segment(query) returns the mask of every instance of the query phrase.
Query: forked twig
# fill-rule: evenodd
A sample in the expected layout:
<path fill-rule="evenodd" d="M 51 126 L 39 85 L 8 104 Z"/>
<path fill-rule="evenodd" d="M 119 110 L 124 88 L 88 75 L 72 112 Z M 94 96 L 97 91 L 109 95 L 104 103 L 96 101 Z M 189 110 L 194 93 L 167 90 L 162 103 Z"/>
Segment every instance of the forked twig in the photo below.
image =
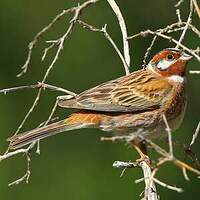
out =
<path fill-rule="evenodd" d="M 6 95 L 7 93 L 14 92 L 18 90 L 29 89 L 41 88 L 45 90 L 46 89 L 48 89 L 54 91 L 62 92 L 66 94 L 73 95 L 71 96 L 76 96 L 76 93 L 70 91 L 63 88 L 59 87 L 44 83 L 38 82 L 37 84 L 31 85 L 21 86 L 10 88 L 2 89 L 1 88 L 0 93 L 2 93 Z"/>
<path fill-rule="evenodd" d="M 46 80 L 50 72 L 54 66 L 63 48 L 64 43 L 66 39 L 70 36 L 74 28 L 76 22 L 78 18 L 82 11 L 90 5 L 91 5 L 98 2 L 100 0 L 89 0 L 76 7 L 73 7 L 72 10 L 74 13 L 74 14 L 70 22 L 70 24 L 67 30 L 58 40 L 52 42 L 56 45 L 58 46 L 58 48 L 55 55 L 53 60 L 49 66 L 41 82 L 42 83 L 44 83 Z M 27 113 L 23 120 L 17 129 L 14 135 L 16 135 L 21 129 L 32 112 L 37 105 L 39 101 L 41 94 L 42 90 L 40 87 L 33 103 L 31 107 Z M 52 23 L 53 24 L 57 21 L 58 17 L 57 15 L 55 19 L 48 25 L 46 29 L 44 28 L 45 31 L 42 31 L 39 33 L 40 35 L 47 30 L 52 27 Z M 27 70 L 27 69 L 28 64 L 24 69 Z M 32 54 L 32 49 L 31 52 L 30 54 Z M 37 35 L 36 38 L 38 38 Z M 37 43 L 37 40 L 36 41 Z"/>
<path fill-rule="evenodd" d="M 186 24 L 180 37 L 178 41 L 179 43 L 183 43 L 182 42 L 184 38 L 187 30 L 188 30 L 190 23 L 191 25 L 192 20 L 193 6 L 192 0 L 190 0 L 190 10 L 188 18 L 186 22 Z M 177 44 L 175 48 L 178 48 L 179 46 L 179 44 Z"/>
<path fill-rule="evenodd" d="M 190 49 L 175 39 L 160 32 L 150 31 L 152 30 L 146 30 L 132 36 L 128 37 L 128 39 L 132 39 L 139 36 L 145 37 L 149 35 L 156 35 L 160 37 L 176 44 L 184 50 L 192 55 L 200 62 L 200 56 L 195 53 Z"/>
<path fill-rule="evenodd" d="M 122 62 L 125 70 L 126 75 L 127 74 L 129 74 L 129 65 L 128 67 L 127 63 L 119 49 L 113 40 L 110 35 L 107 31 L 107 26 L 106 24 L 100 29 L 93 26 L 81 20 L 77 20 L 77 21 L 79 24 L 80 25 L 84 28 L 90 31 L 103 33 L 103 34 L 105 37 L 110 43 L 118 55 Z"/>
<path fill-rule="evenodd" d="M 39 32 L 38 32 L 30 43 L 29 42 L 28 49 L 28 55 L 24 65 L 20 68 L 22 68 L 22 70 L 17 76 L 19 77 L 25 73 L 27 72 L 28 67 L 29 67 L 32 56 L 32 52 L 38 41 L 46 32 L 54 26 L 56 22 L 57 22 L 65 15 L 69 13 L 75 12 L 75 14 L 73 20 L 75 21 L 78 17 L 81 11 L 90 5 L 98 2 L 100 0 L 89 0 L 80 5 L 79 7 L 79 5 L 66 10 L 64 10 L 53 18 L 53 20 L 45 27 Z M 54 43 L 53 46 L 55 45 Z"/>

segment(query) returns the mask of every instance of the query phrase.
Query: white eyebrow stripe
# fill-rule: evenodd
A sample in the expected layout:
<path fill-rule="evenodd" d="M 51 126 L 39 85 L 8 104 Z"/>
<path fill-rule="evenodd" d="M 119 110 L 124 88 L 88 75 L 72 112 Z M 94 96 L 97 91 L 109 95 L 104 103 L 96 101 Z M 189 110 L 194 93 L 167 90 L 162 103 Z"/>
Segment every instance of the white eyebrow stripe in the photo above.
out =
<path fill-rule="evenodd" d="M 175 82 L 184 83 L 186 80 L 186 78 L 184 77 L 179 76 L 181 75 L 173 75 L 167 78 L 167 79 Z"/>

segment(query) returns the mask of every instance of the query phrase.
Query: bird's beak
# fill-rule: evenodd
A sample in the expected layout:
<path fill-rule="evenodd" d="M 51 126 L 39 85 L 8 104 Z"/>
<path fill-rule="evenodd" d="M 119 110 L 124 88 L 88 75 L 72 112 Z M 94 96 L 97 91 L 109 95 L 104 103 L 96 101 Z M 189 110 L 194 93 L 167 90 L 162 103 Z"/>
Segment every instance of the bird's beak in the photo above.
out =
<path fill-rule="evenodd" d="M 188 61 L 192 59 L 194 57 L 190 55 L 185 53 L 186 52 L 183 52 L 180 58 L 181 60 Z"/>

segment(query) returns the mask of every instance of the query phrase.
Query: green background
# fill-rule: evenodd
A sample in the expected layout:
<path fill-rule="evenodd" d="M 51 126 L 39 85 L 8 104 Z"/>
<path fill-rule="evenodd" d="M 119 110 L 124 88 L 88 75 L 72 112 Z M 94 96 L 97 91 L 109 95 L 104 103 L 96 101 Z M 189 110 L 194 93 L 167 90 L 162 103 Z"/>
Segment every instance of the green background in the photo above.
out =
<path fill-rule="evenodd" d="M 127 170 L 124 176 L 120 178 L 120 170 L 112 169 L 112 163 L 116 160 L 134 160 L 139 157 L 129 146 L 122 143 L 113 144 L 108 142 L 101 142 L 99 137 L 107 135 L 98 130 L 78 130 L 48 138 L 41 142 L 41 156 L 32 151 L 30 184 L 22 183 L 16 186 L 8 187 L 8 183 L 23 175 L 26 169 L 25 157 L 19 155 L 6 160 L 0 163 L 0 198 L 4 200 L 45 199 L 51 200 L 56 199 L 68 199 L 72 200 L 85 199 L 140 199 L 139 195 L 143 190 L 143 183 L 136 185 L 134 180 L 143 176 L 140 169 Z M 58 1 L 38 0 L 0 0 L 0 88 L 32 84 L 41 80 L 54 55 L 55 51 L 51 52 L 45 61 L 41 63 L 42 50 L 46 46 L 45 41 L 58 38 L 68 28 L 69 16 L 63 18 L 49 33 L 44 36 L 34 51 L 31 66 L 26 74 L 20 78 L 16 78 L 16 74 L 20 72 L 20 67 L 25 61 L 27 54 L 27 46 L 37 32 L 43 28 L 55 15 L 65 9 L 78 4 L 75 0 Z M 105 81 L 124 75 L 122 63 L 106 39 L 99 33 L 95 33 L 84 30 L 77 25 L 72 36 L 65 42 L 65 47 L 54 68 L 49 75 L 47 83 L 57 85 L 73 91 L 77 93 Z M 176 18 L 174 5 L 176 1 L 164 0 L 160 1 L 132 0 L 117 0 L 126 21 L 129 35 L 148 29 L 156 29 L 177 21 Z M 0 96 L 1 120 L 0 133 L 0 150 L 2 154 L 7 147 L 6 138 L 12 135 L 30 107 L 37 90 L 26 90 Z M 182 144 L 188 144 L 199 120 L 199 88 L 200 80 L 199 75 L 188 75 L 188 93 L 189 99 L 187 112 L 183 124 L 173 135 L 174 140 Z M 193 174 L 189 173 L 191 181 L 187 183 L 183 178 L 181 170 L 170 164 L 162 167 L 156 176 L 164 182 L 184 188 L 184 194 L 177 193 L 158 186 L 158 190 L 162 199 L 186 199 L 191 198 L 192 194 L 199 192 L 199 181 Z M 107 30 L 112 36 L 118 46 L 122 48 L 120 30 L 116 19 L 107 2 L 103 1 L 85 10 L 81 18 L 87 22 L 98 27 L 108 24 Z M 36 109 L 27 122 L 23 130 L 29 130 L 46 120 L 55 101 L 56 96 L 62 93 L 45 91 Z M 140 68 L 145 51 L 150 43 L 151 37 L 141 38 L 130 41 L 131 63 L 131 71 L 135 70 Z M 199 44 L 199 39 L 190 31 L 185 38 L 185 44 L 194 48 Z M 161 39 L 156 42 L 151 55 L 166 47 L 174 47 L 174 44 Z M 59 109 L 56 114 L 62 119 L 68 115 L 72 110 Z M 188 1 L 181 5 L 183 19 L 187 17 L 188 9 Z M 183 147 L 176 145 L 176 154 L 180 159 L 184 159 Z M 199 63 L 194 60 L 188 65 L 189 69 L 198 70 Z M 194 151 L 199 155 L 199 138 L 194 147 Z M 195 14 L 194 23 L 199 29 L 199 22 Z M 159 144 L 168 147 L 163 141 Z"/>

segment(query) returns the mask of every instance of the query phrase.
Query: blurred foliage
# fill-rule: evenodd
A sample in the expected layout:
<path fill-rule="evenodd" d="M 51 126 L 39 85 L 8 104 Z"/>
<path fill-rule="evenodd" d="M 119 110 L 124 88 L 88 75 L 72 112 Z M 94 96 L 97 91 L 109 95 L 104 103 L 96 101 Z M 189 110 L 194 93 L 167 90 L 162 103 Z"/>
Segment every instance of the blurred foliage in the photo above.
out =
<path fill-rule="evenodd" d="M 120 178 L 120 171 L 112 168 L 113 160 L 134 160 L 138 157 L 131 148 L 121 143 L 114 144 L 107 142 L 100 142 L 100 137 L 107 134 L 97 130 L 77 130 L 72 132 L 58 135 L 45 140 L 41 142 L 41 155 L 32 154 L 31 167 L 31 177 L 29 185 L 24 183 L 9 188 L 7 184 L 22 175 L 26 167 L 25 158 L 20 155 L 2 162 L 0 166 L 0 197 L 5 200 L 46 199 L 50 200 L 57 199 L 96 199 L 137 199 L 143 188 L 143 183 L 135 185 L 134 180 L 142 176 L 140 169 L 127 170 L 124 176 Z M 55 52 L 50 53 L 46 60 L 41 64 L 42 49 L 46 46 L 44 41 L 58 38 L 67 29 L 69 17 L 64 18 L 44 37 L 42 41 L 34 51 L 32 62 L 27 74 L 20 78 L 16 78 L 16 74 L 20 72 L 20 67 L 25 61 L 27 54 L 27 46 L 35 34 L 49 22 L 56 14 L 73 5 L 77 5 L 78 0 L 58 1 L 20 0 L 16 1 L 8 0 L 0 0 L 0 7 L 0 88 L 31 84 L 41 80 Z M 76 26 L 74 33 L 66 42 L 63 52 L 51 73 L 47 82 L 77 92 L 84 90 L 105 81 L 124 75 L 122 64 L 106 39 L 100 33 L 93 33 Z M 117 0 L 127 23 L 129 35 L 148 29 L 158 29 L 176 21 L 174 5 L 177 1 L 149 1 Z M 1 133 L 0 148 L 2 154 L 7 145 L 5 141 L 16 129 L 30 107 L 36 93 L 33 89 L 0 96 L 1 118 Z M 200 82 L 200 77 L 196 75 L 188 75 L 188 108 L 184 122 L 179 130 L 172 137 L 181 144 L 189 142 L 199 120 L 199 103 L 200 99 L 198 86 Z M 169 164 L 161 169 L 158 175 L 161 180 L 184 188 L 184 194 L 179 194 L 158 186 L 159 192 L 162 199 L 189 199 L 191 195 L 199 190 L 199 181 L 192 174 L 190 183 L 185 181 L 180 170 Z M 120 30 L 116 18 L 105 0 L 86 10 L 82 16 L 85 21 L 98 27 L 108 24 L 108 31 L 119 46 L 122 47 Z M 62 94 L 47 91 L 43 94 L 40 102 L 23 129 L 28 130 L 46 120 L 55 101 L 56 95 Z M 140 68 L 143 56 L 151 40 L 151 36 L 130 41 L 132 71 Z M 152 54 L 166 47 L 174 47 L 172 43 L 159 39 L 154 46 Z M 193 34 L 189 33 L 184 44 L 193 45 L 198 44 L 199 40 Z M 187 16 L 189 6 L 187 1 L 181 5 L 183 19 Z M 59 109 L 56 114 L 61 118 L 66 117 L 72 110 Z M 175 146 L 178 158 L 184 159 L 183 147 Z M 193 61 L 188 67 L 192 69 L 198 69 L 199 62 Z M 199 155 L 199 138 L 194 149 Z M 195 15 L 194 23 L 199 24 Z"/>

